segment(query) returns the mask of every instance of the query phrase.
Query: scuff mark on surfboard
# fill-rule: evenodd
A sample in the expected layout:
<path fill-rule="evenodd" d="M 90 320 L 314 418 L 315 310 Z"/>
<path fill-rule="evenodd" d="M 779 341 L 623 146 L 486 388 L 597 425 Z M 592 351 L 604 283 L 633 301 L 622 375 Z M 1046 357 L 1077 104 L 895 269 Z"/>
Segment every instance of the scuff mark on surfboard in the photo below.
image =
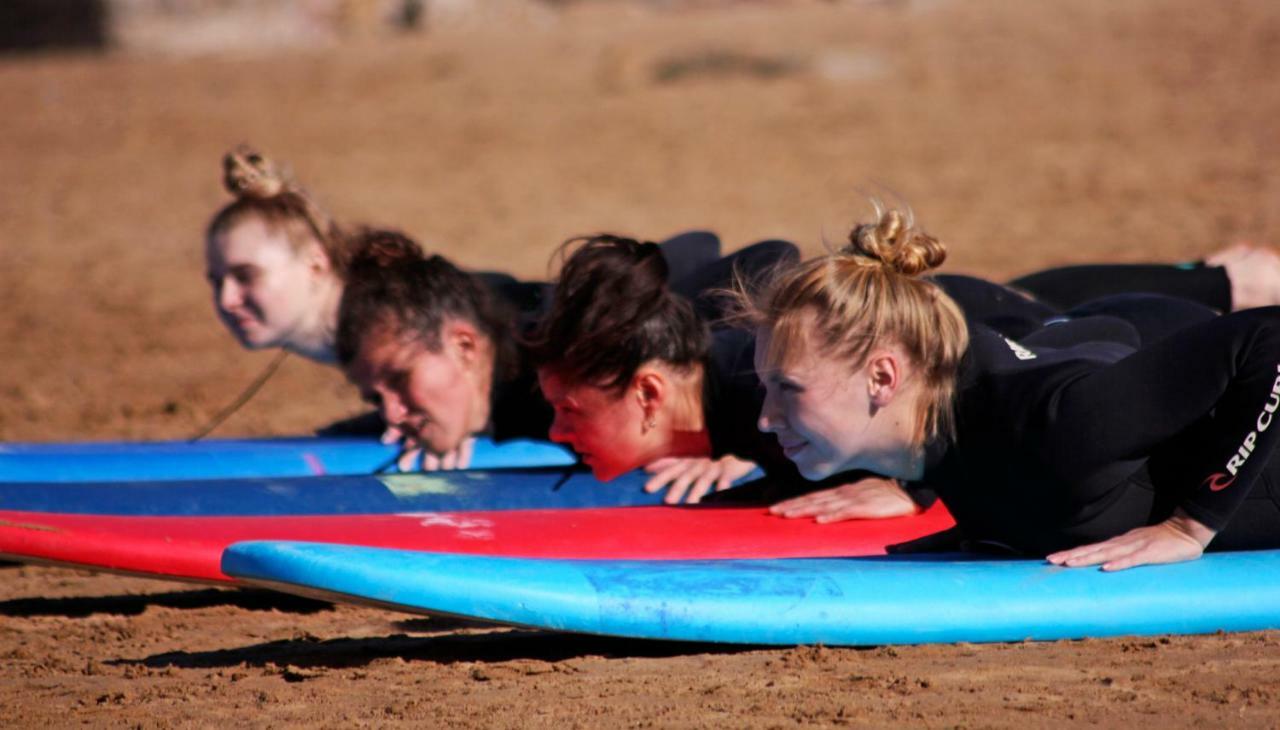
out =
<path fill-rule="evenodd" d="M 0 527 L 9 527 L 50 532 L 62 532 L 61 529 L 53 526 L 30 523 L 14 522 L 6 520 L 0 520 Z"/>
<path fill-rule="evenodd" d="M 426 513 L 406 513 L 404 514 L 420 520 L 421 527 L 448 527 L 456 529 L 459 537 L 481 540 L 490 540 L 494 538 L 493 528 L 494 524 L 492 520 L 481 518 L 467 517 L 449 513 L 424 512 Z"/>
<path fill-rule="evenodd" d="M 399 498 L 405 498 L 431 494 L 436 495 L 456 494 L 459 488 L 448 479 L 442 477 L 423 474 L 392 474 L 378 477 L 379 481 L 395 496 Z"/>

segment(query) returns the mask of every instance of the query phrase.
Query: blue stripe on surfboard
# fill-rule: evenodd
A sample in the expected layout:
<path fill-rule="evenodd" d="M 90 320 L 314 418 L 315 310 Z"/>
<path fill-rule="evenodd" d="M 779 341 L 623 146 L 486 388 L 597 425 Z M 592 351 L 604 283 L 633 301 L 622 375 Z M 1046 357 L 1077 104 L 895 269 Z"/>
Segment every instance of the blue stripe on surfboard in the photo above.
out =
<path fill-rule="evenodd" d="M 1096 569 L 1064 569 L 1040 561 L 905 557 L 739 561 L 598 561 L 495 558 L 294 542 L 247 542 L 234 545 L 223 554 L 222 572 L 248 581 L 335 600 L 359 599 L 413 612 L 441 613 L 532 627 L 635 638 L 762 644 L 862 645 L 1071 639 L 1086 637 L 1280 629 L 1280 551 L 1211 554 L 1193 562 L 1104 573 Z"/>
<path fill-rule="evenodd" d="M 195 478 L 280 477 L 370 474 L 396 455 L 396 447 L 387 446 L 370 437 L 303 437 L 263 439 L 214 439 L 194 443 L 178 441 L 156 442 L 0 443 L 0 481 L 47 482 L 190 479 Z M 568 451 L 547 441 L 517 440 L 496 444 L 488 439 L 477 439 L 470 468 L 481 469 L 570 465 L 576 461 Z"/>
<path fill-rule="evenodd" d="M 539 469 L 475 470 L 379 476 L 363 476 L 82 483 L 0 483 L 0 510 L 112 515 L 205 516 L 380 514 L 405 512 L 577 508 L 660 504 L 662 494 L 647 494 L 641 489 L 648 475 L 638 471 L 604 484 L 587 472 L 547 466 Z"/>

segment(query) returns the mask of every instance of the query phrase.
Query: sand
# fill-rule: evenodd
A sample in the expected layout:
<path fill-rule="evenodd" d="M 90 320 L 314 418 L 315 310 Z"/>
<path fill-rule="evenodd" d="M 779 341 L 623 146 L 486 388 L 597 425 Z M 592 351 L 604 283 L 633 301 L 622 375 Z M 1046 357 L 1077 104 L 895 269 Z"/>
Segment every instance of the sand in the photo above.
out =
<path fill-rule="evenodd" d="M 655 238 L 696 226 L 719 230 L 730 249 L 769 235 L 791 238 L 815 254 L 867 212 L 867 192 L 905 200 L 953 250 L 946 270 L 1002 278 L 1065 262 L 1193 259 L 1234 240 L 1280 241 L 1280 9 L 1266 0 L 1033 3 L 906 1 L 891 2 L 781 2 L 671 9 L 617 2 L 569 6 L 503 23 L 472 23 L 422 36 L 372 38 L 276 54 L 179 56 L 52 54 L 0 58 L 0 382 L 0 440 L 180 438 L 193 432 L 271 359 L 241 351 L 213 318 L 203 275 L 201 229 L 221 202 L 218 159 L 228 146 L 247 140 L 284 159 L 340 219 L 399 227 L 466 265 L 545 277 L 552 247 L 569 235 L 607 230 Z M 888 725 L 967 726 L 1280 725 L 1280 633 L 924 647 L 758 649 L 606 640 L 425 619 L 275 596 L 37 567 L 0 568 L 0 703 L 13 726 L 397 725 L 479 727 Z M 294 358 L 219 435 L 297 433 L 362 409 L 338 373 Z"/>

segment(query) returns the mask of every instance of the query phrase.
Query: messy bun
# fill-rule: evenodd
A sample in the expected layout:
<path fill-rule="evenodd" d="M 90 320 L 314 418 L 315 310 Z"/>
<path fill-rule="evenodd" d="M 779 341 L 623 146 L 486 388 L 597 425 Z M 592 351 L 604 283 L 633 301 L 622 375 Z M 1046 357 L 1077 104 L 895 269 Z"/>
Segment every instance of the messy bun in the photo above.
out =
<path fill-rule="evenodd" d="M 245 220 L 256 217 L 273 229 L 282 229 L 293 247 L 299 251 L 312 242 L 319 244 L 329 260 L 334 271 L 340 278 L 345 278 L 352 252 L 350 242 L 342 229 L 280 165 L 248 146 L 240 145 L 227 153 L 222 161 L 224 187 L 235 199 L 215 215 L 206 232 L 206 239 L 212 242 Z"/>
<path fill-rule="evenodd" d="M 877 218 L 875 222 L 855 225 L 849 235 L 849 243 L 841 253 L 873 259 L 898 272 L 908 276 L 915 276 L 938 267 L 946 260 L 946 247 L 937 239 L 916 226 L 913 215 L 909 210 L 905 213 L 895 209 L 887 209 L 878 201 L 873 201 Z"/>
<path fill-rule="evenodd" d="M 709 333 L 690 302 L 672 292 L 667 285 L 668 270 L 665 258 L 656 244 L 608 234 L 570 239 L 559 250 L 564 261 L 551 308 L 525 342 L 536 366 L 548 368 L 569 382 L 589 384 L 611 389 L 625 386 L 644 363 L 655 360 L 680 368 L 690 367 L 704 358 L 709 347 Z"/>
<path fill-rule="evenodd" d="M 227 153 L 223 158 L 224 186 L 233 196 L 260 199 L 272 198 L 284 192 L 288 187 L 289 182 L 285 173 L 273 162 L 247 146 L 240 145 Z"/>

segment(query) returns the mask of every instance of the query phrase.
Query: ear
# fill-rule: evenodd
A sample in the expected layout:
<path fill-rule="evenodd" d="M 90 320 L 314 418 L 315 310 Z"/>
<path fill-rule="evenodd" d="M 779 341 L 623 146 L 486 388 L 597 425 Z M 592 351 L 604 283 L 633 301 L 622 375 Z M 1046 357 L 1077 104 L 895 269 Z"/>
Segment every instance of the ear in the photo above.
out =
<path fill-rule="evenodd" d="M 312 272 L 318 274 L 326 274 L 332 271 L 332 262 L 322 246 L 317 242 L 313 241 L 310 245 L 307 252 L 307 263 Z"/>
<path fill-rule="evenodd" d="M 868 393 L 873 408 L 883 408 L 890 404 L 902 385 L 904 375 L 902 358 L 890 350 L 874 352 L 868 360 L 865 369 L 867 380 Z"/>
<path fill-rule="evenodd" d="M 460 319 L 452 319 L 445 322 L 442 326 L 442 340 L 448 349 L 456 353 L 463 363 L 470 365 L 478 360 L 480 353 L 480 346 L 483 336 L 475 325 L 468 321 Z"/>
<path fill-rule="evenodd" d="M 642 367 L 633 377 L 629 388 L 631 396 L 642 411 L 646 423 L 652 422 L 653 417 L 661 408 L 667 395 L 669 385 L 663 374 L 657 370 L 652 368 Z"/>

